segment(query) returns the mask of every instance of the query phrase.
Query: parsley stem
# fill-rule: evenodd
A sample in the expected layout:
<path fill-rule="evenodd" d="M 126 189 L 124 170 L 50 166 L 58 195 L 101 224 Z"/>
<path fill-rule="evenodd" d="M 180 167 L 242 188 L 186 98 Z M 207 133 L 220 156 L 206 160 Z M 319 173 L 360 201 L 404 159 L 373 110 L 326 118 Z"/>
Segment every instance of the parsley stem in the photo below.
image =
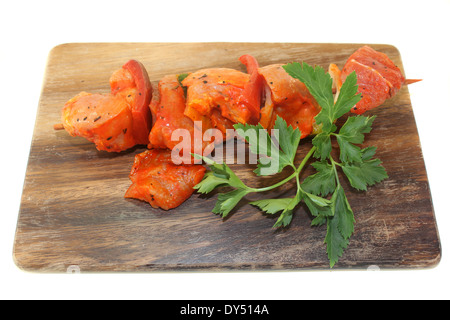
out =
<path fill-rule="evenodd" d="M 262 188 L 248 188 L 252 191 L 250 192 L 262 192 L 269 191 L 273 189 L 277 188 L 284 184 L 288 182 L 297 176 L 297 172 L 294 172 L 293 174 L 281 181 L 271 186 L 266 187 Z"/>
<path fill-rule="evenodd" d="M 297 175 L 299 175 L 305 165 L 310 158 L 316 150 L 316 146 L 313 146 L 305 157 L 302 161 L 300 165 L 297 169 L 297 171 L 296 169 Z"/>
<path fill-rule="evenodd" d="M 292 167 L 296 169 L 295 170 L 290 176 L 279 182 L 271 186 L 262 188 L 249 188 L 250 192 L 263 192 L 272 190 L 279 187 L 284 184 L 288 182 L 294 178 L 297 178 L 297 182 L 299 179 L 299 175 L 307 162 L 313 154 L 315 152 L 316 148 L 317 147 L 313 146 L 308 153 L 304 158 L 298 168 L 296 168 L 292 164 Z"/>
<path fill-rule="evenodd" d="M 336 165 L 341 166 L 342 166 L 341 164 L 335 161 L 334 160 L 330 155 L 330 158 L 332 166 L 334 172 L 337 185 L 340 185 L 340 183 L 338 175 L 336 168 Z"/>
<path fill-rule="evenodd" d="M 299 175 L 296 176 L 297 188 L 297 194 L 302 193 L 300 192 L 304 192 L 303 191 L 301 187 Z"/>

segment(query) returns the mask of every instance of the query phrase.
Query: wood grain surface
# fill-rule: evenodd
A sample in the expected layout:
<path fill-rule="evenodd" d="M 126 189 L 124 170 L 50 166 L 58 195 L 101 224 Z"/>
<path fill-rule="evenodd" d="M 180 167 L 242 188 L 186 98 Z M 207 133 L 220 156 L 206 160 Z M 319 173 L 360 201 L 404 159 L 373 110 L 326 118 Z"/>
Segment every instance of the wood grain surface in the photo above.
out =
<path fill-rule="evenodd" d="M 53 124 L 60 122 L 61 109 L 65 102 L 81 91 L 105 93 L 109 91 L 109 76 L 129 59 L 137 59 L 145 65 L 155 88 L 159 79 L 168 74 L 187 72 L 210 67 L 227 67 L 246 71 L 237 59 L 243 54 L 255 55 L 261 66 L 302 60 L 328 68 L 330 62 L 342 67 L 345 61 L 362 44 L 243 43 L 70 43 L 55 47 L 49 55 L 37 116 L 25 180 L 14 245 L 13 256 L 17 265 L 24 270 L 42 272 L 65 272 L 73 270 L 82 272 L 123 271 L 130 272 L 199 270 L 214 271 L 243 270 L 289 270 L 330 269 L 324 243 L 326 227 L 311 227 L 311 218 L 304 206 L 299 206 L 289 228 L 273 230 L 276 217 L 265 215 L 247 203 L 265 197 L 294 195 L 293 184 L 289 184 L 269 194 L 250 196 L 224 220 L 211 212 L 218 195 L 194 195 L 179 207 L 170 211 L 151 208 L 147 203 L 122 197 L 130 184 L 128 177 L 135 154 L 145 151 L 145 145 L 117 154 L 97 151 L 86 139 L 70 137 L 65 131 L 53 131 Z M 433 267 L 440 261 L 441 249 L 426 172 L 407 87 L 403 87 L 395 97 L 368 113 L 377 116 L 372 129 L 365 142 L 376 147 L 390 178 L 364 192 L 353 191 L 347 183 L 344 187 L 356 217 L 355 232 L 343 256 L 333 269 L 361 269 L 376 266 L 382 269 L 423 268 Z M 249 185 L 256 186 L 278 181 L 282 177 L 255 179 L 250 165 L 233 165 L 233 169 Z M 403 70 L 400 54 L 395 47 L 388 45 L 371 45 L 386 54 Z M 299 163 L 310 147 L 311 141 L 308 137 L 302 142 L 297 159 Z M 305 175 L 314 172 L 309 168 Z"/>

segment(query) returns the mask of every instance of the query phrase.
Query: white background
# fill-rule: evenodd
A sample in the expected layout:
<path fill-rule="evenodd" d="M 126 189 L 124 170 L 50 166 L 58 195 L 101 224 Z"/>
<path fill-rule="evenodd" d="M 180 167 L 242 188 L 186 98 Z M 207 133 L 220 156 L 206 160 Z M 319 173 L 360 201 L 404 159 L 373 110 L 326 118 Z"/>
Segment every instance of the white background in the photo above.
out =
<path fill-rule="evenodd" d="M 450 282 L 448 250 L 450 213 L 448 209 L 449 153 L 448 131 L 450 127 L 450 70 L 449 66 L 450 48 L 450 1 L 429 0 L 425 1 L 286 1 L 282 0 L 260 1 L 132 1 L 17 1 L 1 1 L 0 8 L 0 102 L 2 122 L 0 129 L 1 148 L 0 207 L 0 298 L 7 299 L 282 299 L 448 299 Z M 267 272 L 118 274 L 36 274 L 20 271 L 12 261 L 12 249 L 23 183 L 48 52 L 56 45 L 69 42 L 133 42 L 213 41 L 379 43 L 393 44 L 399 49 L 407 77 L 425 79 L 421 82 L 410 86 L 409 91 L 423 149 L 443 250 L 442 260 L 438 266 L 430 270 L 410 271 L 379 271 Z"/>

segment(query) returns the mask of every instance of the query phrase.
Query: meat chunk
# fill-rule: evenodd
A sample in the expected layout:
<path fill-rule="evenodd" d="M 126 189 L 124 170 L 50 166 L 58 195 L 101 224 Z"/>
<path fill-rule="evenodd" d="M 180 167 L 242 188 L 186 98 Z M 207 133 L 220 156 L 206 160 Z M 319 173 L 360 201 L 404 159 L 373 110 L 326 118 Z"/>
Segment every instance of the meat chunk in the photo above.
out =
<path fill-rule="evenodd" d="M 135 60 L 130 60 L 111 75 L 110 80 L 111 92 L 106 94 L 81 92 L 65 103 L 62 112 L 62 125 L 70 135 L 83 137 L 94 143 L 98 150 L 113 152 L 118 152 L 126 150 L 138 144 L 147 144 L 149 132 L 151 127 L 151 117 L 149 105 L 152 94 L 152 87 L 147 73 L 143 65 Z"/>
<path fill-rule="evenodd" d="M 194 120 L 198 115 L 205 116 L 211 119 L 213 127 L 217 127 L 225 134 L 225 129 L 233 129 L 232 125 L 238 123 L 257 123 L 260 114 L 255 114 L 254 110 L 247 105 L 243 100 L 244 89 L 251 77 L 247 74 L 234 69 L 222 68 L 214 68 L 212 69 L 203 69 L 190 74 L 183 81 L 183 86 L 187 87 L 187 105 L 185 114 Z"/>
<path fill-rule="evenodd" d="M 176 165 L 172 162 L 171 155 L 171 151 L 166 149 L 151 149 L 136 155 L 129 177 L 132 183 L 126 192 L 125 198 L 133 198 L 145 201 L 155 208 L 161 208 L 165 210 L 176 208 L 189 198 L 194 192 L 194 186 L 198 184 L 203 178 L 206 170 L 202 165 Z"/>
<path fill-rule="evenodd" d="M 261 118 L 260 122 L 263 127 L 267 129 L 273 128 L 277 115 L 285 120 L 289 126 L 300 129 L 302 138 L 308 136 L 316 130 L 314 117 L 320 112 L 321 108 L 302 82 L 290 76 L 283 68 L 281 64 L 275 64 L 259 68 L 260 74 L 264 77 L 266 85 L 265 103 L 261 111 Z"/>
<path fill-rule="evenodd" d="M 179 81 L 177 75 L 169 75 L 162 78 L 158 85 L 158 94 L 154 96 L 150 106 L 155 121 L 149 136 L 149 148 L 166 148 L 173 150 L 179 144 L 181 139 L 189 139 L 189 153 L 197 153 L 206 155 L 213 151 L 214 144 L 222 143 L 222 137 L 218 137 L 217 141 L 208 141 L 203 139 L 205 131 L 212 128 L 212 119 L 198 114 L 195 115 L 195 122 L 189 117 L 185 115 L 186 101 L 184 91 Z M 181 136 L 184 138 L 177 139 Z"/>
<path fill-rule="evenodd" d="M 358 92 L 362 94 L 362 98 L 351 111 L 357 114 L 361 114 L 380 105 L 386 100 L 394 96 L 406 81 L 401 71 L 386 54 L 379 52 L 368 46 L 363 46 L 356 51 L 349 57 L 342 70 L 341 77 L 343 83 L 347 76 L 354 71 L 357 76 Z"/>

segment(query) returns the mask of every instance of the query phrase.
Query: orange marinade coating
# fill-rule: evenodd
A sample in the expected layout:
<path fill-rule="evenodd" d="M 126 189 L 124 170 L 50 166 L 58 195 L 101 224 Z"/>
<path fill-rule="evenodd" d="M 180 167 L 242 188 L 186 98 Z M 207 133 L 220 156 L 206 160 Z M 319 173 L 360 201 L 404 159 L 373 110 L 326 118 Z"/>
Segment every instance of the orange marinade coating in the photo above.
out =
<path fill-rule="evenodd" d="M 256 123 L 258 119 L 259 115 L 255 115 L 243 101 L 243 94 L 245 85 L 249 82 L 250 78 L 248 74 L 233 69 L 223 68 L 212 68 L 210 69 L 202 69 L 190 74 L 183 80 L 182 84 L 187 87 L 187 104 L 185 114 L 195 120 L 195 114 L 199 114 L 210 118 L 213 126 L 219 128 L 224 134 L 226 129 L 233 129 L 232 125 L 238 123 Z"/>
<path fill-rule="evenodd" d="M 119 152 L 132 147 L 136 144 L 131 128 L 133 123 L 131 111 L 126 100 L 119 96 L 108 94 L 104 95 L 81 92 L 73 98 L 66 102 L 62 112 L 62 118 L 64 127 L 69 134 L 73 136 L 81 136 L 94 143 L 98 150 L 113 152 Z"/>
<path fill-rule="evenodd" d="M 376 51 L 368 46 L 363 46 L 351 55 L 342 69 L 341 78 L 343 83 L 347 76 L 355 70 L 357 76 L 358 92 L 362 94 L 362 98 L 351 111 L 357 114 L 361 114 L 380 105 L 386 100 L 394 96 L 406 81 L 400 69 L 390 60 L 386 54 Z"/>
<path fill-rule="evenodd" d="M 302 82 L 292 77 L 282 68 L 282 64 L 274 64 L 259 68 L 260 74 L 264 77 L 266 84 L 266 97 L 265 104 L 261 110 L 261 118 L 260 122 L 263 127 L 267 129 L 272 129 L 278 115 L 286 121 L 288 126 L 300 129 L 302 139 L 313 132 L 315 122 L 314 117 L 320 112 L 321 108 Z"/>
<path fill-rule="evenodd" d="M 176 208 L 189 198 L 194 192 L 194 186 L 198 184 L 203 179 L 206 169 L 201 165 L 174 165 L 171 159 L 171 151 L 166 149 L 152 149 L 136 155 L 132 169 L 129 177 L 132 183 L 125 195 L 125 198 L 134 198 L 148 202 L 153 208 L 161 208 L 165 210 Z"/>
<path fill-rule="evenodd" d="M 113 73 L 110 78 L 111 93 L 105 94 L 81 92 L 65 103 L 62 112 L 62 123 L 67 132 L 73 136 L 81 136 L 94 143 L 97 149 L 110 152 L 119 152 L 130 148 L 137 144 L 147 144 L 151 118 L 148 106 L 152 93 L 152 88 L 145 69 L 142 64 L 135 60 L 130 60 L 124 66 Z"/>
<path fill-rule="evenodd" d="M 169 75 L 162 78 L 158 85 L 158 94 L 153 97 L 150 107 L 155 122 L 149 136 L 149 148 L 167 148 L 171 150 L 175 148 L 180 141 L 171 138 L 174 132 L 179 129 L 185 130 L 189 133 L 191 141 L 191 153 L 196 153 L 202 151 L 208 155 L 211 150 L 204 150 L 212 144 L 202 139 L 204 132 L 211 127 L 211 120 L 207 117 L 199 115 L 196 120 L 201 121 L 201 126 L 195 126 L 194 121 L 184 114 L 186 107 L 186 101 L 183 88 L 179 82 L 177 75 Z M 216 141 L 217 144 L 222 141 Z"/>

